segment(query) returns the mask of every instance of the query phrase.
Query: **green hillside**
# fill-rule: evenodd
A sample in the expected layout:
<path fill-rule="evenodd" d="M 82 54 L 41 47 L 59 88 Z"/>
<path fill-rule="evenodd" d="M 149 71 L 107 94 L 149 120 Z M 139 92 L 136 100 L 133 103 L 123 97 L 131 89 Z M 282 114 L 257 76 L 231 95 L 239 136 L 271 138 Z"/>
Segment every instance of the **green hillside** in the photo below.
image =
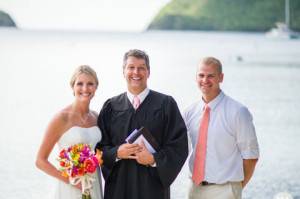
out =
<path fill-rule="evenodd" d="M 148 29 L 186 30 L 212 30 L 235 31 L 264 31 L 268 30 L 274 26 L 276 22 L 284 22 L 285 10 L 284 8 L 285 4 L 285 0 L 173 0 L 163 8 L 149 25 Z M 290 0 L 290 28 L 294 30 L 300 30 L 300 0 Z"/>
<path fill-rule="evenodd" d="M 16 27 L 16 24 L 15 23 L 10 16 L 6 13 L 0 10 L 0 28 L 1 26 L 12 27 Z"/>

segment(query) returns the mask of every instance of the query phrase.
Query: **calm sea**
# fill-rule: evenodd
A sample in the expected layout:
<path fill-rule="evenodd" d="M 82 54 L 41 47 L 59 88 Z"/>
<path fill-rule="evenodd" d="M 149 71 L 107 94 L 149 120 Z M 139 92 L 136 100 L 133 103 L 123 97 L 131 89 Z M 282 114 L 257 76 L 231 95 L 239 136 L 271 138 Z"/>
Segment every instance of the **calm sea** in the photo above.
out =
<path fill-rule="evenodd" d="M 69 79 L 75 67 L 82 64 L 88 64 L 95 68 L 100 78 L 100 86 L 91 106 L 94 110 L 99 111 L 103 103 L 107 98 L 124 91 L 126 86 L 122 73 L 122 54 L 129 49 L 137 48 L 146 50 L 150 56 L 151 72 L 149 83 L 150 88 L 173 96 L 182 110 L 199 98 L 200 94 L 195 83 L 195 69 L 198 61 L 201 57 L 209 55 L 216 56 L 223 61 L 225 76 L 222 87 L 224 92 L 248 106 L 253 115 L 260 146 L 261 156 L 253 178 L 244 191 L 244 198 L 271 199 L 279 192 L 290 192 L 294 198 L 300 198 L 300 65 L 300 40 L 267 40 L 263 34 L 251 33 L 211 32 L 170 32 L 164 31 L 136 33 L 37 31 L 22 30 L 0 29 L 0 83 L 1 87 L 0 120 L 0 198 L 8 198 L 12 199 L 27 198 L 35 199 L 44 198 L 50 198 L 55 188 L 55 180 L 36 169 L 34 164 L 36 154 L 47 124 L 56 112 L 73 101 L 73 96 L 68 84 Z M 172 199 L 179 199 L 186 198 L 188 185 L 188 171 L 186 165 L 172 187 Z M 55 149 L 49 160 L 55 163 L 55 155 L 58 149 Z"/>

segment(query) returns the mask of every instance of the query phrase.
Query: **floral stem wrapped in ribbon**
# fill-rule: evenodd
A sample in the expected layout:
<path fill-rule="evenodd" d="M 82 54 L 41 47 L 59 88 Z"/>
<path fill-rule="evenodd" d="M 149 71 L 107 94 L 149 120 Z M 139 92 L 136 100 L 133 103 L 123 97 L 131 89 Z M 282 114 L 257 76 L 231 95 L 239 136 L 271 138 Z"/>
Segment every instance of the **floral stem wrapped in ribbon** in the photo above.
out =
<path fill-rule="evenodd" d="M 86 144 L 78 143 L 80 144 L 73 145 L 67 148 L 60 151 L 58 160 L 60 164 L 60 170 L 62 175 L 69 178 L 70 184 L 75 185 L 81 183 L 82 191 L 82 199 L 91 199 L 90 192 L 92 188 L 92 182 L 96 180 L 90 175 L 96 172 L 97 167 L 102 164 L 102 152 L 98 150 L 96 155 L 92 150 L 90 145 Z"/>

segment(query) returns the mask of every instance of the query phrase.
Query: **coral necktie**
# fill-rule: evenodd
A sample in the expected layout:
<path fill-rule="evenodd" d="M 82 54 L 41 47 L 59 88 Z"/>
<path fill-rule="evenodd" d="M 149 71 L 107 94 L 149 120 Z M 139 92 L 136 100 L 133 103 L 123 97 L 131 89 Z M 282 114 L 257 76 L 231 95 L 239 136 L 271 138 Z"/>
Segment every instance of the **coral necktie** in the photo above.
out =
<path fill-rule="evenodd" d="M 133 105 L 134 109 L 137 109 L 138 108 L 140 104 L 140 100 L 138 96 L 134 96 L 133 101 Z"/>
<path fill-rule="evenodd" d="M 207 134 L 209 122 L 210 114 L 210 109 L 208 105 L 206 103 L 204 110 L 203 116 L 201 120 L 200 125 L 198 139 L 197 143 L 196 148 L 194 163 L 193 173 L 192 178 L 193 182 L 198 185 L 204 180 L 205 162 L 206 154 L 207 138 Z"/>

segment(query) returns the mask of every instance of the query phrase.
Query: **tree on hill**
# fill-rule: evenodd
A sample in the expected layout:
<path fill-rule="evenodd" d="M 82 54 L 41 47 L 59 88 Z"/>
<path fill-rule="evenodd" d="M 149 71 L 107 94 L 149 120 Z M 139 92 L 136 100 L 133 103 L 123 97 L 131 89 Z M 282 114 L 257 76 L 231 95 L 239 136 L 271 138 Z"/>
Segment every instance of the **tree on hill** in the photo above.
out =
<path fill-rule="evenodd" d="M 264 31 L 268 30 L 274 26 L 276 22 L 284 22 L 285 12 L 284 5 L 285 7 L 285 0 L 173 0 L 162 9 L 154 19 L 149 26 L 148 29 L 164 29 L 187 30 L 212 30 L 245 31 Z M 290 28 L 296 30 L 300 30 L 300 0 L 290 0 Z"/>

